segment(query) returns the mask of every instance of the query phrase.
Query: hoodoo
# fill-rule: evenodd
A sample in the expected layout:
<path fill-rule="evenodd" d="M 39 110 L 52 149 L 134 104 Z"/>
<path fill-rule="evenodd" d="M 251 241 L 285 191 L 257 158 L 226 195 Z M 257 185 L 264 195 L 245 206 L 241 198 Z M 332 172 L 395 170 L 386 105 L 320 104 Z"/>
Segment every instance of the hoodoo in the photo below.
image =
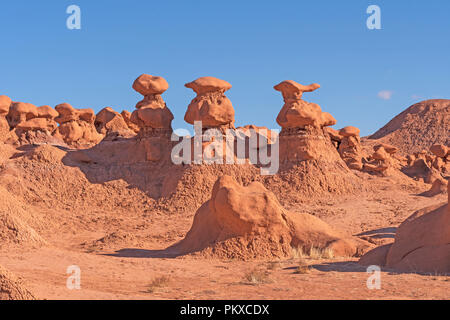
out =
<path fill-rule="evenodd" d="M 169 86 L 166 80 L 162 77 L 143 74 L 137 78 L 133 84 L 133 89 L 145 96 L 143 100 L 137 103 L 136 109 L 132 114 L 130 119 L 132 123 L 139 127 L 139 132 L 137 138 L 139 143 L 143 145 L 146 151 L 146 157 L 148 161 L 158 161 L 162 159 L 167 155 L 170 155 L 170 139 L 172 132 L 171 124 L 174 117 L 161 96 L 167 90 Z"/>
<path fill-rule="evenodd" d="M 274 87 L 274 89 L 281 92 L 285 103 L 276 119 L 278 124 L 283 128 L 280 134 L 280 161 L 295 162 L 306 160 L 323 159 L 332 161 L 339 160 L 339 156 L 331 143 L 331 140 L 325 137 L 323 128 L 332 125 L 336 124 L 336 120 L 328 113 L 322 112 L 320 106 L 314 103 L 305 102 L 302 98 L 304 92 L 312 92 L 321 87 L 317 84 L 313 84 L 305 86 L 290 80 L 282 82 Z"/>
<path fill-rule="evenodd" d="M 190 103 L 184 119 L 188 123 L 194 125 L 194 121 L 202 121 L 202 128 L 217 128 L 221 129 L 226 128 L 234 128 L 234 116 L 235 112 L 231 102 L 225 95 L 224 93 L 232 87 L 228 82 L 214 77 L 202 77 L 184 85 L 188 88 L 191 88 L 197 95 Z"/>

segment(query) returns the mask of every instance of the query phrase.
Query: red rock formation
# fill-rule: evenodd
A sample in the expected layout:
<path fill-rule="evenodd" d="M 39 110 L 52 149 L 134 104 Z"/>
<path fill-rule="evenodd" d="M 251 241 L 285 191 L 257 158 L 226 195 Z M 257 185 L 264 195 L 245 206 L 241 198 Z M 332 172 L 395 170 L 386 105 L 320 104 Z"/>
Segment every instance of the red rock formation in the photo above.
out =
<path fill-rule="evenodd" d="M 51 135 L 57 127 L 57 123 L 53 120 L 58 114 L 53 108 L 46 106 L 37 107 L 31 103 L 13 102 L 10 108 L 7 117 L 10 126 L 13 130 L 9 132 L 5 142 L 17 145 L 46 143 L 63 144 L 61 140 L 56 139 Z"/>
<path fill-rule="evenodd" d="M 450 137 L 449 133 L 450 123 L 450 100 L 439 99 L 428 100 L 417 103 L 409 107 L 394 118 L 387 124 L 370 137 L 370 139 L 376 139 L 396 146 L 403 155 L 411 154 L 423 150 L 427 150 L 434 144 L 450 145 Z"/>
<path fill-rule="evenodd" d="M 285 103 L 277 118 L 277 123 L 283 128 L 304 128 L 307 126 L 320 127 L 323 121 L 321 107 L 314 103 L 309 103 L 303 100 L 302 99 L 303 92 L 311 92 L 321 87 L 317 84 L 306 86 L 297 83 L 291 80 L 287 80 L 282 82 L 274 87 L 274 89 L 281 92 Z"/>
<path fill-rule="evenodd" d="M 343 137 L 339 146 L 339 153 L 341 157 L 346 163 L 350 169 L 361 170 L 363 166 L 362 161 L 362 150 L 360 137 L 359 135 L 360 131 L 357 127 L 350 126 L 340 129 L 339 134 Z"/>
<path fill-rule="evenodd" d="M 423 181 L 432 184 L 437 180 L 442 180 L 444 176 L 448 175 L 450 172 L 450 156 L 448 147 L 444 145 L 434 145 L 430 147 L 431 155 L 425 150 L 407 156 L 407 164 L 402 169 L 403 172 L 414 179 Z"/>
<path fill-rule="evenodd" d="M 439 145 L 434 145 L 430 147 L 430 151 L 438 157 L 443 158 L 450 154 L 450 148 L 444 145 L 438 144 Z"/>
<path fill-rule="evenodd" d="M 38 115 L 38 111 L 36 106 L 30 103 L 17 102 L 13 102 L 9 109 L 9 112 L 7 116 L 8 121 L 11 128 L 15 128 L 19 123 L 27 121 L 37 117 Z"/>
<path fill-rule="evenodd" d="M 172 144 L 170 140 L 172 132 L 171 123 L 174 117 L 161 96 L 168 88 L 168 84 L 165 79 L 161 77 L 144 74 L 137 78 L 133 84 L 133 88 L 144 96 L 144 99 L 136 105 L 136 110 L 131 114 L 130 121 L 140 128 L 137 138 L 139 142 L 146 150 L 146 159 L 149 161 L 159 161 L 166 157 L 170 156 L 170 149 Z"/>
<path fill-rule="evenodd" d="M 133 85 L 133 89 L 144 95 L 144 99 L 136 104 L 136 109 L 131 116 L 131 122 L 135 124 L 140 128 L 145 130 L 148 129 L 162 129 L 172 132 L 171 123 L 174 117 L 170 110 L 167 107 L 161 96 L 168 88 L 168 85 L 165 79 L 161 77 L 143 74 L 134 81 Z"/>
<path fill-rule="evenodd" d="M 285 257 L 290 255 L 292 248 L 301 248 L 307 251 L 312 247 L 324 250 L 328 248 L 337 256 L 354 256 L 361 255 L 368 247 L 367 243 L 335 230 L 321 220 L 311 215 L 304 213 L 292 213 L 283 209 L 273 193 L 269 191 L 259 182 L 254 182 L 246 187 L 240 186 L 231 176 L 223 176 L 217 180 L 213 188 L 211 199 L 202 205 L 195 215 L 192 227 L 183 240 L 171 248 L 174 253 L 181 254 L 186 254 L 198 251 L 220 257 L 232 257 L 244 259 L 267 257 Z"/>
<path fill-rule="evenodd" d="M 104 136 L 106 140 L 116 140 L 119 138 L 129 138 L 135 136 L 135 134 L 129 127 L 123 118 L 122 115 L 115 111 L 110 107 L 106 107 L 99 112 L 96 116 L 94 124 L 98 132 Z"/>
<path fill-rule="evenodd" d="M 54 120 L 61 125 L 54 132 L 54 137 L 61 139 L 70 146 L 80 148 L 86 148 L 95 145 L 103 139 L 103 135 L 99 134 L 94 126 L 95 114 L 92 109 L 76 109 L 67 103 L 63 103 L 56 106 L 55 108 L 58 113 L 58 117 Z"/>
<path fill-rule="evenodd" d="M 377 248 L 367 254 L 360 259 L 360 263 L 364 265 L 376 265 L 383 266 L 397 270 L 406 272 L 438 274 L 450 274 L 450 208 L 448 203 L 437 208 L 435 206 L 421 210 L 415 213 L 403 222 L 397 230 L 394 243 L 393 244 Z M 447 192 L 450 200 L 450 186 L 448 186 Z"/>
<path fill-rule="evenodd" d="M 369 172 L 375 174 L 383 176 L 388 176 L 392 174 L 394 169 L 401 169 L 401 158 L 394 156 L 399 149 L 388 144 L 381 143 L 374 146 L 373 148 L 374 152 L 363 165 L 363 171 Z"/>
<path fill-rule="evenodd" d="M 131 121 L 131 112 L 130 112 L 127 110 L 123 110 L 121 113 L 122 116 L 129 129 L 131 129 L 133 132 L 137 133 L 141 130 L 140 129 L 137 125 L 132 122 Z"/>
<path fill-rule="evenodd" d="M 0 98 L 0 142 L 2 142 L 6 139 L 10 129 L 8 122 L 6 119 L 7 114 L 9 113 L 9 109 L 12 103 L 11 99 L 5 95 L 1 95 Z"/>
<path fill-rule="evenodd" d="M 430 159 L 431 165 L 432 168 L 437 170 L 443 174 L 447 175 L 450 174 L 450 148 L 444 145 L 433 145 L 430 149 L 430 151 L 436 156 Z"/>
<path fill-rule="evenodd" d="M 447 192 L 447 187 L 448 183 L 445 179 L 441 178 L 438 178 L 434 180 L 430 189 L 422 194 L 423 196 L 432 197 L 436 196 L 437 195 L 442 194 Z"/>
<path fill-rule="evenodd" d="M 326 133 L 329 137 L 332 142 L 332 143 L 336 149 L 338 149 L 341 142 L 343 138 L 344 137 L 340 135 L 338 130 L 336 130 L 330 127 L 324 127 L 324 133 Z"/>
<path fill-rule="evenodd" d="M 335 124 L 336 120 L 328 113 L 324 113 L 318 105 L 314 103 L 310 103 L 301 99 L 304 92 L 312 92 L 321 86 L 317 84 L 313 84 L 306 86 L 297 83 L 291 80 L 281 82 L 273 88 L 281 92 L 285 103 L 277 117 L 277 122 L 282 128 L 280 135 L 280 157 L 283 162 L 294 162 L 306 160 L 320 159 L 324 159 L 328 161 L 335 161 L 340 158 L 328 137 L 328 133 L 324 133 L 323 127 Z"/>
<path fill-rule="evenodd" d="M 194 124 L 195 121 L 202 121 L 202 128 L 234 128 L 234 116 L 235 112 L 230 100 L 223 93 L 231 88 L 231 84 L 223 80 L 212 77 L 203 77 L 184 85 L 187 87 L 195 91 L 197 95 L 190 103 L 184 118 L 187 123 Z"/>

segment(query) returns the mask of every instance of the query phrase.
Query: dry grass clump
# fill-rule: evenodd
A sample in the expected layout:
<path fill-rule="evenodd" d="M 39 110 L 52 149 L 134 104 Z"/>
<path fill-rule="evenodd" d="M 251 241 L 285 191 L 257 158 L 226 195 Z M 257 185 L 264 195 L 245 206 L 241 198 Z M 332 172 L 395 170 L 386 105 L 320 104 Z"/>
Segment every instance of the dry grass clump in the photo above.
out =
<path fill-rule="evenodd" d="M 170 282 L 170 277 L 166 276 L 161 276 L 153 279 L 149 285 L 148 284 L 147 291 L 149 293 L 153 293 L 157 291 L 162 288 L 165 288 Z"/>
<path fill-rule="evenodd" d="M 311 260 L 334 259 L 334 253 L 331 248 L 319 249 L 321 248 L 311 247 L 306 250 L 300 246 L 296 248 L 292 248 L 292 259 L 297 261 L 298 265 L 294 272 L 296 274 L 309 274 L 312 270 L 310 266 L 306 260 Z"/>
<path fill-rule="evenodd" d="M 307 274 L 311 273 L 311 267 L 309 265 L 305 264 L 303 264 L 299 265 L 295 270 L 294 273 L 297 274 Z"/>
<path fill-rule="evenodd" d="M 270 277 L 270 273 L 266 270 L 255 269 L 245 274 L 244 279 L 244 283 L 251 285 L 257 285 L 271 283 L 272 281 Z"/>
<path fill-rule="evenodd" d="M 328 248 L 322 249 L 314 247 L 310 247 L 308 250 L 304 250 L 304 248 L 300 247 L 296 248 L 292 248 L 292 259 L 298 260 L 307 259 L 317 260 L 326 259 L 333 259 L 334 257 L 334 253 L 332 249 Z"/>

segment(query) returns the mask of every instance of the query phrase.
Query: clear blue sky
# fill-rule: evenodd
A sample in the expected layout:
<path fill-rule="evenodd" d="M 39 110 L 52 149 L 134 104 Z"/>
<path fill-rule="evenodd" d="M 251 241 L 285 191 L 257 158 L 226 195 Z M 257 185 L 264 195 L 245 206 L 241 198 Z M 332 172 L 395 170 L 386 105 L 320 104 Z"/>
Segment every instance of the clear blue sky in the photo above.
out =
<path fill-rule="evenodd" d="M 130 88 L 134 79 L 142 73 L 164 76 L 171 86 L 163 96 L 175 116 L 173 128 L 191 128 L 183 120 L 185 111 L 194 93 L 183 84 L 202 76 L 214 76 L 228 81 L 234 86 L 227 94 L 236 109 L 236 125 L 253 124 L 277 128 L 275 119 L 283 104 L 282 97 L 272 86 L 284 80 L 291 79 L 304 84 L 315 82 L 323 85 L 317 92 L 304 94 L 305 100 L 317 103 L 339 121 L 337 127 L 352 125 L 360 127 L 363 135 L 372 133 L 408 106 L 420 100 L 432 98 L 450 98 L 450 0 L 408 1 L 399 0 L 291 1 L 233 1 L 172 1 L 54 0 L 30 1 L 17 0 L 0 2 L 0 94 L 6 94 L 14 100 L 54 106 L 65 101 L 76 107 L 92 107 L 96 112 L 109 105 L 119 112 L 123 109 L 133 110 L 141 96 Z M 366 10 L 369 4 L 380 5 L 382 14 L 382 30 L 368 30 L 366 26 Z M 82 30 L 66 29 L 66 8 L 73 3 L 81 7 Z M 382 91 L 393 92 L 389 100 L 382 99 L 377 95 Z"/>

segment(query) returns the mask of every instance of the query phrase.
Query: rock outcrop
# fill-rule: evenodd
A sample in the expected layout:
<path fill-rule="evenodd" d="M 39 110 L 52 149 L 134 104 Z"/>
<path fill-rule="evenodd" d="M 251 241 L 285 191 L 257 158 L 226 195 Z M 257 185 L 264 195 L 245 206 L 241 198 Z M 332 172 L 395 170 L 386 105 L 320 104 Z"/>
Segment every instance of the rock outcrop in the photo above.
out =
<path fill-rule="evenodd" d="M 13 102 L 10 107 L 7 117 L 9 124 L 11 128 L 15 128 L 19 124 L 37 117 L 38 115 L 38 110 L 36 106 L 30 103 L 18 102 Z"/>
<path fill-rule="evenodd" d="M 67 103 L 63 103 L 56 106 L 55 108 L 59 115 L 54 119 L 59 125 L 54 134 L 55 137 L 63 140 L 68 146 L 79 148 L 85 148 L 90 147 L 100 142 L 104 136 L 98 133 L 94 125 L 95 117 L 95 112 L 91 109 L 76 109 Z"/>
<path fill-rule="evenodd" d="M 64 145 L 63 141 L 54 137 L 53 134 L 58 125 L 54 120 L 58 113 L 52 108 L 46 105 L 39 107 L 29 103 L 15 102 L 11 106 L 8 115 L 9 124 L 12 129 L 8 135 L 7 142 L 15 145 L 36 144 L 50 143 L 53 144 Z"/>
<path fill-rule="evenodd" d="M 291 80 L 286 80 L 273 87 L 274 89 L 281 92 L 285 103 L 277 117 L 276 121 L 282 128 L 280 135 L 280 158 L 282 162 L 294 162 L 317 159 L 324 159 L 328 161 L 333 161 L 340 158 L 330 140 L 325 135 L 323 128 L 335 124 L 336 120 L 328 113 L 322 112 L 319 105 L 302 100 L 303 93 L 313 91 L 321 87 L 316 83 L 308 86 L 302 85 Z"/>
<path fill-rule="evenodd" d="M 197 95 L 190 103 L 184 118 L 186 122 L 193 125 L 195 121 L 202 121 L 202 128 L 217 128 L 221 129 L 225 128 L 234 128 L 234 118 L 235 112 L 231 102 L 225 95 L 224 93 L 232 87 L 228 82 L 214 77 L 202 77 L 184 85 L 188 88 L 191 88 Z"/>
<path fill-rule="evenodd" d="M 129 129 L 131 129 L 133 132 L 138 133 L 140 130 L 140 128 L 135 124 L 131 121 L 131 117 L 132 113 L 127 110 L 123 110 L 121 113 L 122 116 Z"/>
<path fill-rule="evenodd" d="M 10 98 L 4 95 L 1 95 L 0 98 L 0 142 L 2 142 L 6 139 L 10 129 L 8 121 L 6 119 L 7 114 L 8 116 L 10 105 L 11 107 L 12 102 Z"/>
<path fill-rule="evenodd" d="M 418 211 L 411 216 L 402 223 L 397 230 L 394 243 L 377 248 L 369 252 L 359 260 L 362 265 L 378 265 L 404 272 L 425 273 L 434 275 L 439 274 L 450 274 L 450 209 L 448 203 L 437 208 L 435 206 Z M 450 186 L 447 190 L 450 199 Z"/>
<path fill-rule="evenodd" d="M 321 220 L 311 215 L 304 213 L 292 213 L 282 208 L 274 194 L 266 189 L 260 182 L 254 182 L 245 187 L 240 185 L 231 176 L 223 176 L 217 180 L 213 188 L 211 199 L 202 205 L 195 215 L 192 227 L 183 240 L 169 249 L 174 254 L 187 254 L 200 251 L 204 254 L 220 257 L 247 259 L 266 257 L 285 257 L 290 255 L 292 248 L 301 248 L 306 252 L 312 248 L 332 250 L 335 256 L 358 256 L 368 249 L 367 243 L 357 238 L 352 237 L 335 230 Z"/>
<path fill-rule="evenodd" d="M 175 118 L 160 95 L 168 89 L 168 84 L 166 80 L 161 77 L 144 74 L 137 78 L 133 84 L 133 88 L 144 96 L 143 100 L 137 103 L 136 108 L 131 115 L 130 121 L 140 128 L 137 137 L 140 145 L 144 147 L 146 151 L 146 157 L 148 161 L 159 161 L 170 156 L 170 149 L 172 144 L 170 140 L 172 132 L 171 122 Z"/>
<path fill-rule="evenodd" d="M 381 143 L 376 145 L 373 147 L 374 153 L 370 156 L 366 160 L 363 165 L 363 171 L 369 172 L 375 174 L 383 176 L 388 176 L 392 174 L 393 170 L 400 169 L 401 166 L 400 161 L 395 155 L 398 150 L 399 149 L 388 144 Z"/>
<path fill-rule="evenodd" d="M 96 115 L 94 124 L 97 130 L 101 135 L 105 136 L 104 140 L 116 140 L 120 138 L 129 138 L 135 136 L 135 132 L 131 130 L 125 121 L 122 115 L 115 111 L 109 107 L 103 109 Z"/>
<path fill-rule="evenodd" d="M 434 154 L 434 158 L 430 158 L 432 168 L 437 170 L 443 174 L 446 175 L 450 175 L 450 148 L 444 145 L 433 145 L 430 149 L 430 151 Z"/>
<path fill-rule="evenodd" d="M 417 180 L 432 184 L 437 180 L 443 180 L 443 177 L 450 175 L 450 156 L 449 152 L 450 148 L 444 145 L 434 145 L 430 147 L 430 153 L 425 150 L 408 155 L 406 165 L 403 166 L 401 170 L 407 175 Z"/>
<path fill-rule="evenodd" d="M 168 88 L 168 84 L 166 80 L 161 77 L 144 74 L 137 78 L 133 84 L 133 89 L 145 96 L 143 100 L 137 103 L 136 109 L 131 116 L 131 121 L 144 131 L 152 131 L 153 129 L 162 130 L 167 130 L 171 132 L 171 123 L 174 117 L 161 96 Z"/>
<path fill-rule="evenodd" d="M 362 150 L 360 136 L 359 137 L 360 130 L 357 128 L 352 126 L 348 126 L 339 130 L 339 135 L 342 136 L 338 151 L 341 157 L 345 162 L 350 169 L 361 170 L 363 166 L 362 161 Z"/>

